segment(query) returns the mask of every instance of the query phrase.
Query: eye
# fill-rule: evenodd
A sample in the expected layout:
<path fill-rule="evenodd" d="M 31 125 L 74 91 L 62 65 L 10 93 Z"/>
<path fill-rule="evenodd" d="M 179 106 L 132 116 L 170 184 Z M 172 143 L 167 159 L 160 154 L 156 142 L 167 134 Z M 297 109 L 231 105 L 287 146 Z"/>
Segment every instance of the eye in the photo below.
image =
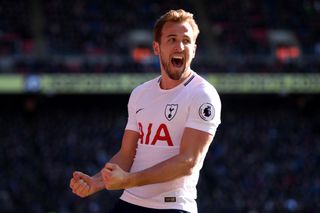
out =
<path fill-rule="evenodd" d="M 186 44 L 187 44 L 191 43 L 190 39 L 183 39 L 183 43 Z"/>
<path fill-rule="evenodd" d="M 177 40 L 173 37 L 171 37 L 167 40 L 171 43 L 172 43 L 176 41 Z"/>

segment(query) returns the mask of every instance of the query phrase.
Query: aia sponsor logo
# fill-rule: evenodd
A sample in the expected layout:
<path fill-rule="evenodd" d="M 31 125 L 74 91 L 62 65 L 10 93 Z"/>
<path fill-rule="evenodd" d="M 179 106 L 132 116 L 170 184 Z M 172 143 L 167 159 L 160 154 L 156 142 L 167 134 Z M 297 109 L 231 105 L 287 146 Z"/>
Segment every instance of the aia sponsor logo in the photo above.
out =
<path fill-rule="evenodd" d="M 158 143 L 162 143 L 168 146 L 174 146 L 173 143 L 172 139 L 167 126 L 164 124 L 163 123 L 158 126 L 155 127 L 154 128 L 152 123 L 149 123 L 147 127 L 145 126 L 140 122 L 138 122 L 139 130 L 140 131 L 139 138 L 141 144 L 151 145 L 155 145 Z M 155 134 L 150 134 L 153 132 L 155 132 Z M 150 138 L 151 135 L 155 135 L 154 136 Z"/>

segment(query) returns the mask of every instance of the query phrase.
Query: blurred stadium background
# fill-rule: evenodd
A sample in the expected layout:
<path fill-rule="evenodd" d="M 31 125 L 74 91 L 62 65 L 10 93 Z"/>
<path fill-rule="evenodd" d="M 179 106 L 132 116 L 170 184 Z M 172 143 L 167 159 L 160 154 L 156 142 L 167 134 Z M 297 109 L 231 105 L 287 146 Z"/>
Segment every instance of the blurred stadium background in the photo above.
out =
<path fill-rule="evenodd" d="M 53 0 L 0 0 L 0 212 L 84 212 L 101 213 L 110 209 L 121 192 L 117 191 L 104 191 L 86 199 L 78 198 L 71 193 L 68 186 L 72 171 L 79 170 L 92 174 L 98 171 L 118 148 L 126 121 L 126 106 L 129 93 L 134 86 L 159 74 L 157 58 L 152 55 L 151 44 L 152 39 L 151 32 L 155 19 L 169 9 L 183 8 L 194 13 L 201 30 L 193 69 L 214 84 L 221 95 L 223 107 L 221 125 L 207 156 L 198 187 L 199 212 L 245 212 L 249 213 L 272 212 L 318 212 L 320 208 L 320 105 L 318 100 L 320 92 L 320 0 L 247 0 L 243 1 L 227 0 L 197 0 L 175 1 L 119 0 L 115 1 Z"/>

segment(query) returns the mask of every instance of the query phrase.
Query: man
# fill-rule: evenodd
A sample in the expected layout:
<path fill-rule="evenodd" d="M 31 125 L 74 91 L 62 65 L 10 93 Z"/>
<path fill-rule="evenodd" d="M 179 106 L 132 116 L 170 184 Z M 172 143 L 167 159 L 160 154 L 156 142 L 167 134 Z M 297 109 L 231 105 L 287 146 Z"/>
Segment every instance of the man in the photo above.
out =
<path fill-rule="evenodd" d="M 128 104 L 128 119 L 120 150 L 110 160 L 99 173 L 91 177 L 78 171 L 74 172 L 70 185 L 73 192 L 81 197 L 86 197 L 103 189 L 114 190 L 125 189 L 113 212 L 193 212 L 197 212 L 196 195 L 197 197 L 196 186 L 204 159 L 220 122 L 221 105 L 219 96 L 214 87 L 192 70 L 190 66 L 196 51 L 196 41 L 199 31 L 192 14 L 180 9 L 181 10 L 171 10 L 158 19 L 154 28 L 154 40 L 153 45 L 154 53 L 159 56 L 161 72 L 160 76 L 139 86 L 132 91 Z"/>

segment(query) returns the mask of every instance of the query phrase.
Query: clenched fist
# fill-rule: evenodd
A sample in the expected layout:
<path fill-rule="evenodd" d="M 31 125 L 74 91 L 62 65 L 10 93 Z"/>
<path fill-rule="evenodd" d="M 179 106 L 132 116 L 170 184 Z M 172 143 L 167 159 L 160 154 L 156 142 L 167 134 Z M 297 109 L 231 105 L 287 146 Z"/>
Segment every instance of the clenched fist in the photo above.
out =
<path fill-rule="evenodd" d="M 73 174 L 73 176 L 70 181 L 70 189 L 71 187 L 73 193 L 83 198 L 93 194 L 98 191 L 102 190 L 104 188 L 104 184 L 102 179 L 101 176 L 95 176 L 91 177 L 81 172 L 77 171 L 76 170 Z"/>
<path fill-rule="evenodd" d="M 129 188 L 129 173 L 120 168 L 117 164 L 110 163 L 106 163 L 105 167 L 101 170 L 101 173 L 105 188 L 109 190 L 119 190 Z"/>

